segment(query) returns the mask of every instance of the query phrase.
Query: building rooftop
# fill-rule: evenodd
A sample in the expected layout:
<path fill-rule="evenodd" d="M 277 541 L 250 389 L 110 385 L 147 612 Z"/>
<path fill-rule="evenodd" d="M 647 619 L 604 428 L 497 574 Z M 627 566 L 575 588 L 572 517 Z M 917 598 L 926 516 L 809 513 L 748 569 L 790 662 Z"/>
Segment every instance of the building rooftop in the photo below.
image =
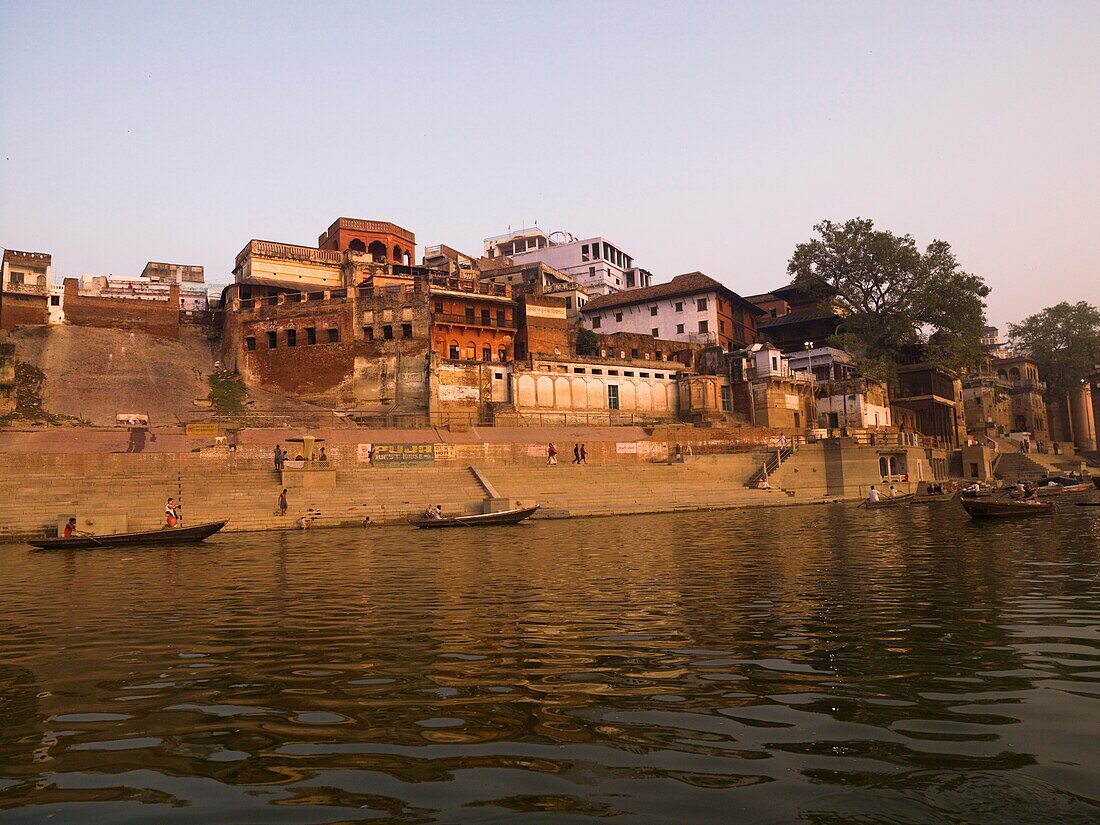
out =
<path fill-rule="evenodd" d="M 735 301 L 740 303 L 757 315 L 763 315 L 764 311 L 711 277 L 697 271 L 678 275 L 668 282 L 596 297 L 588 301 L 581 311 L 585 313 L 615 307 L 645 303 L 666 298 L 691 295 L 706 291 L 718 291 Z"/>

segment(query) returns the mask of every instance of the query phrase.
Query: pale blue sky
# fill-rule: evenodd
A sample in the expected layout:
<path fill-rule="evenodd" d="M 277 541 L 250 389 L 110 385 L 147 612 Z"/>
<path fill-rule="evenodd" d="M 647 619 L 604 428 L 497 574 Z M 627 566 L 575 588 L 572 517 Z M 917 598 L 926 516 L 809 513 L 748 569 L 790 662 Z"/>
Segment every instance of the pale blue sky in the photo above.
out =
<path fill-rule="evenodd" d="M 414 231 L 420 245 L 442 242 L 477 254 L 482 238 L 537 219 L 540 227 L 609 236 L 661 279 L 700 268 L 745 295 L 781 285 L 792 249 L 822 218 L 873 217 L 881 227 L 951 242 L 966 269 L 984 275 L 992 288 L 989 319 L 998 325 L 1060 300 L 1100 300 L 1100 2 L 994 3 L 320 3 L 0 2 L 0 246 L 53 252 L 56 276 L 87 272 L 136 274 L 149 259 L 203 264 L 210 280 L 226 282 L 235 255 L 251 237 L 309 244 L 338 215 L 392 220 Z"/>

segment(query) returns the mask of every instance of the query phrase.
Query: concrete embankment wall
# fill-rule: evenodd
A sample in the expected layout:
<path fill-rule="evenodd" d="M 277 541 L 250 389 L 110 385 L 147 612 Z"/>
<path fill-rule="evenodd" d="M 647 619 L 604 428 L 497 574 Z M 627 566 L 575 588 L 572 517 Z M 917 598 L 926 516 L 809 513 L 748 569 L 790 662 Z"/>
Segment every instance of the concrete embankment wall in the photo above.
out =
<path fill-rule="evenodd" d="M 230 517 L 230 530 L 290 529 L 311 509 L 322 513 L 317 526 L 345 526 L 399 521 L 430 503 L 441 503 L 447 512 L 479 512 L 489 493 L 468 465 L 384 468 L 343 465 L 332 471 L 288 471 L 286 478 L 228 454 L 172 454 L 0 455 L 0 541 L 53 533 L 60 517 L 74 515 L 82 528 L 95 532 L 115 532 L 108 516 L 126 514 L 126 530 L 152 529 L 162 523 L 165 498 L 183 493 L 185 520 L 192 523 Z M 648 463 L 595 465 L 543 464 L 482 466 L 480 473 L 499 496 L 567 511 L 572 515 L 602 515 L 796 503 L 809 498 L 744 489 L 744 481 L 758 464 L 756 455 L 697 456 L 681 464 Z M 288 515 L 276 514 L 277 497 L 284 484 L 290 488 Z"/>
<path fill-rule="evenodd" d="M 608 442 L 588 441 L 590 464 L 571 466 L 571 442 L 561 439 L 560 463 L 549 467 L 536 444 L 478 442 L 455 445 L 454 457 L 425 467 L 373 466 L 361 462 L 357 445 L 332 445 L 330 468 L 275 473 L 266 445 L 173 452 L 0 453 L 0 540 L 53 533 L 60 517 L 77 516 L 80 528 L 102 533 L 155 528 L 162 523 L 165 498 L 182 494 L 187 523 L 230 518 L 230 530 L 292 529 L 309 511 L 320 511 L 318 526 L 341 526 L 397 522 L 435 502 L 451 513 L 480 512 L 485 499 L 492 495 L 578 516 L 799 504 L 865 496 L 870 484 L 883 484 L 879 472 L 880 451 L 873 447 L 806 445 L 771 475 L 772 492 L 744 488 L 744 483 L 769 453 L 765 451 L 689 456 L 684 463 L 666 463 L 650 457 L 661 445 L 638 446 L 638 452 L 619 452 L 628 441 Z M 277 497 L 283 486 L 290 488 L 287 516 L 276 514 Z M 894 481 L 900 492 L 911 491 L 922 476 L 918 471 L 908 484 Z M 918 470 L 916 453 L 908 463 Z"/>

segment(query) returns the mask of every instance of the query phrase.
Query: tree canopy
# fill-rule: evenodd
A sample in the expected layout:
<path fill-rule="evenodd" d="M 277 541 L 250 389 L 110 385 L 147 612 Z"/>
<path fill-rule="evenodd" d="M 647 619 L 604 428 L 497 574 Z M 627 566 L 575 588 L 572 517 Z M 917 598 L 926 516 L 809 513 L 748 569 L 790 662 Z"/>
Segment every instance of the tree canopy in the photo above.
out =
<path fill-rule="evenodd" d="M 1029 357 L 1035 362 L 1051 396 L 1060 397 L 1080 390 L 1081 382 L 1086 380 L 1100 359 L 1100 310 L 1086 302 L 1070 303 L 1062 302 L 1026 318 L 1019 324 L 1009 324 L 1009 339 L 1014 350 Z"/>
<path fill-rule="evenodd" d="M 860 363 L 865 374 L 888 379 L 908 352 L 920 351 L 922 360 L 957 370 L 979 361 L 986 295 L 991 291 L 979 276 L 962 271 L 949 244 L 936 239 L 921 252 L 912 237 L 875 229 L 871 219 L 855 218 L 842 223 L 824 221 L 813 227 L 818 237 L 797 246 L 787 268 L 796 286 L 833 307 L 844 320 L 834 342 L 849 351 Z"/>

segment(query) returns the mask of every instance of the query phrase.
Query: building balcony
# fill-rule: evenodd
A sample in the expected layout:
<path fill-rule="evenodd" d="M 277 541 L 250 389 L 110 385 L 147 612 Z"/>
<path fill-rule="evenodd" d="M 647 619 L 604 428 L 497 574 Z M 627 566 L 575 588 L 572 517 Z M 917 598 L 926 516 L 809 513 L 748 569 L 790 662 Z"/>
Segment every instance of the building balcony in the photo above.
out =
<path fill-rule="evenodd" d="M 513 330 L 517 329 L 516 323 L 512 320 L 499 321 L 496 317 L 485 318 L 480 316 L 471 317 L 464 315 L 445 313 L 432 313 L 433 323 L 457 326 L 506 329 Z"/>
<path fill-rule="evenodd" d="M 244 260 L 251 257 L 321 264 L 332 266 L 341 264 L 343 260 L 343 253 L 329 250 L 322 250 L 312 247 L 258 240 L 251 240 L 239 254 L 236 259 L 236 266 L 240 267 Z"/>
<path fill-rule="evenodd" d="M 49 285 L 44 285 L 19 283 L 15 283 L 8 281 L 3 286 L 3 291 L 13 294 L 17 294 L 37 296 L 47 296 L 49 293 Z"/>

